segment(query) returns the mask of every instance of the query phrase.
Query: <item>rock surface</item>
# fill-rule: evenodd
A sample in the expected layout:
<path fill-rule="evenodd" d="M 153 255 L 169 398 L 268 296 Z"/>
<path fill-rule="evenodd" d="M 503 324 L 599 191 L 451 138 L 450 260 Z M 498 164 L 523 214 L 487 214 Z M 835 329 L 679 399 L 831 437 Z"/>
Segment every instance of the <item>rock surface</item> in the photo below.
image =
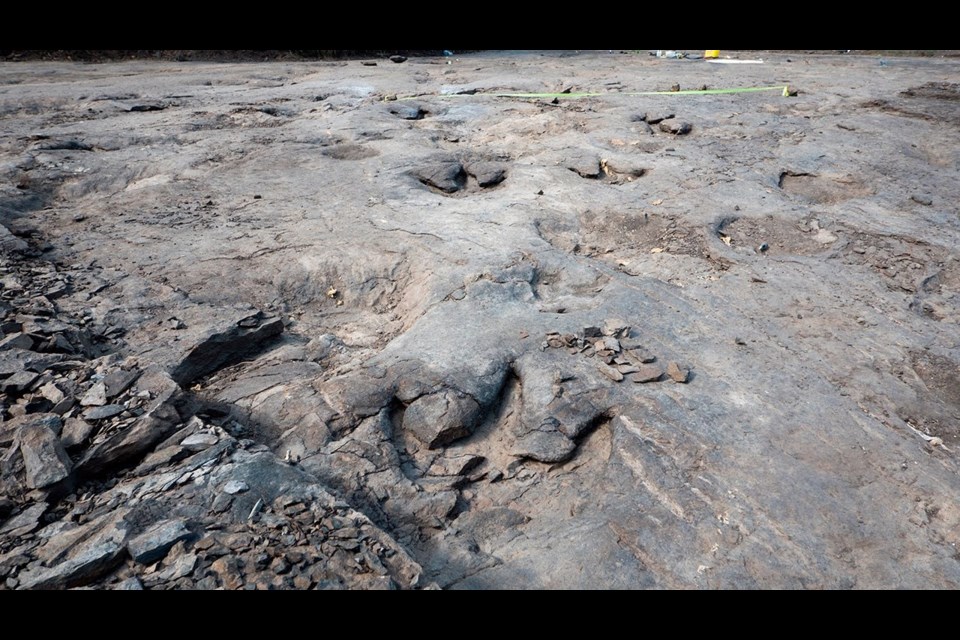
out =
<path fill-rule="evenodd" d="M 60 442 L 55 431 L 43 422 L 34 421 L 21 427 L 18 436 L 21 454 L 24 460 L 26 487 L 33 489 L 42 489 L 63 481 L 70 476 L 72 462 Z"/>
<path fill-rule="evenodd" d="M 127 542 L 127 549 L 133 561 L 146 565 L 151 564 L 163 558 L 172 547 L 178 542 L 189 539 L 192 535 L 185 520 L 180 519 L 162 521 L 152 526 L 148 530 L 141 533 Z"/>
<path fill-rule="evenodd" d="M 763 53 L 764 65 L 729 66 L 606 52 L 485 52 L 387 65 L 111 63 L 85 66 L 34 60 L 0 65 L 0 589 L 757 588 L 958 589 L 960 410 L 960 217 L 947 205 L 959 199 L 958 140 L 956 59 L 901 58 L 878 74 L 868 57 Z M 803 90 L 710 95 L 621 95 L 705 82 L 711 87 L 792 85 Z M 484 93 L 555 93 L 575 79 L 576 93 L 552 102 Z"/>

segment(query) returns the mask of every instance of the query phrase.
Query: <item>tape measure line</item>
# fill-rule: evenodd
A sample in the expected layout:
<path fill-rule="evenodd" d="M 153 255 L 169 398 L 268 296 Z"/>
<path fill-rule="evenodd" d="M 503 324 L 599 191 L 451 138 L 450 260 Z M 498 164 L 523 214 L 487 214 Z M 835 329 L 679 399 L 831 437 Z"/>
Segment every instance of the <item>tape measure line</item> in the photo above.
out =
<path fill-rule="evenodd" d="M 574 99 L 596 97 L 621 96 L 684 95 L 714 95 L 748 93 L 770 91 L 780 91 L 785 98 L 789 95 L 789 85 L 779 85 L 768 87 L 754 87 L 714 89 L 670 91 L 620 92 L 610 92 L 558 93 L 529 93 L 507 92 L 480 92 L 445 94 L 422 94 L 395 98 L 399 101 L 428 97 L 451 98 L 490 97 L 499 98 L 538 99 Z"/>

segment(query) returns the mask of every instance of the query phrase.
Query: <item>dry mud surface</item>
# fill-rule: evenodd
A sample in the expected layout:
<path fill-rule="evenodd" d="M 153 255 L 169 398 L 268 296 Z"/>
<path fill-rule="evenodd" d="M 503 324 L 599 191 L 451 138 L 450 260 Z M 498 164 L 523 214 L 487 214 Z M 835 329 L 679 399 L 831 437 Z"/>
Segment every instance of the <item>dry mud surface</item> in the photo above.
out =
<path fill-rule="evenodd" d="M 957 588 L 960 584 L 960 255 L 960 90 L 957 60 L 723 52 L 762 65 L 657 59 L 642 53 L 550 51 L 348 62 L 206 63 L 0 62 L 0 589 L 611 588 Z M 683 90 L 787 86 L 797 90 L 691 95 Z M 535 99 L 486 93 L 564 93 Z"/>

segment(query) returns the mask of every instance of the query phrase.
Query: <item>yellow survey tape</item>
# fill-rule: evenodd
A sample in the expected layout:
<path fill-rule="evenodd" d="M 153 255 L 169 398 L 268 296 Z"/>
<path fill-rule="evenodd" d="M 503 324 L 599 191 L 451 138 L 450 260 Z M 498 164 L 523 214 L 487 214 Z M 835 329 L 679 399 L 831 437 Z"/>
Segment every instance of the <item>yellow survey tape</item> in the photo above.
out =
<path fill-rule="evenodd" d="M 622 96 L 673 95 L 714 95 L 747 93 L 769 91 L 781 91 L 783 97 L 789 97 L 789 85 L 780 85 L 776 86 L 694 90 L 670 91 L 616 92 L 550 93 L 489 92 L 478 92 L 443 94 L 423 94 L 399 97 L 395 100 L 408 100 L 426 97 L 450 98 L 485 97 L 531 99 L 558 98 L 573 99 L 593 97 Z"/>

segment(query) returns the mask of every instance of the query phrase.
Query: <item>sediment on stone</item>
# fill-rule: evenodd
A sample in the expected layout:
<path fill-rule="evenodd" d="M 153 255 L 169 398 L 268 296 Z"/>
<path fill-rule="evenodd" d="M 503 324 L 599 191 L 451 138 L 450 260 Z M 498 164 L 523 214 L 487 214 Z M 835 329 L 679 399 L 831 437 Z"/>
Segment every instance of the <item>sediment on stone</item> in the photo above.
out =
<path fill-rule="evenodd" d="M 742 67 L 631 51 L 452 53 L 390 62 L 389 53 L 327 63 L 267 65 L 181 65 L 168 74 L 162 61 L 98 66 L 6 61 L 0 73 L 0 322 L 0 589 L 731 588 L 956 588 L 956 508 L 958 295 L 955 128 L 958 86 L 943 81 L 954 60 L 762 52 L 723 52 Z M 649 93 L 651 89 L 705 87 L 703 74 L 738 78 L 762 91 Z M 772 73 L 790 88 L 766 91 Z"/>

